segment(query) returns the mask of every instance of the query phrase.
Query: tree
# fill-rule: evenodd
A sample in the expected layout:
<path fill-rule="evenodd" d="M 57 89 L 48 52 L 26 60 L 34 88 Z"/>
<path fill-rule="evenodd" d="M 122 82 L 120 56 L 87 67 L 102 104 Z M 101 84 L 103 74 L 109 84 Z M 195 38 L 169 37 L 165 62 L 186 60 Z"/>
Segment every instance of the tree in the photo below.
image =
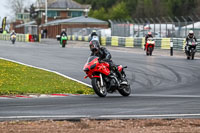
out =
<path fill-rule="evenodd" d="M 36 9 L 33 3 L 30 7 L 30 18 L 31 20 L 35 20 L 38 26 L 39 25 L 41 24 L 41 19 L 38 15 L 38 12 L 34 9 Z"/>
<path fill-rule="evenodd" d="M 98 10 L 93 10 L 95 11 L 91 10 L 89 13 L 89 16 L 103 20 L 108 20 L 108 16 L 107 13 L 103 7 Z"/>
<path fill-rule="evenodd" d="M 109 13 L 109 18 L 113 20 L 118 19 L 130 19 L 130 17 L 127 9 L 126 6 L 125 2 L 120 2 L 122 3 L 119 3 L 114 6 L 110 9 L 108 15 Z"/>
<path fill-rule="evenodd" d="M 7 3 L 7 5 L 6 6 L 11 9 L 14 13 L 16 15 L 18 13 L 24 12 L 23 11 L 25 7 L 24 4 L 25 4 L 25 0 L 8 0 Z"/>
<path fill-rule="evenodd" d="M 38 12 L 35 11 L 35 8 L 33 4 L 30 6 L 30 19 L 33 20 L 37 18 L 38 16 Z"/>
<path fill-rule="evenodd" d="M 102 7 L 107 14 L 107 19 L 114 18 L 118 18 L 122 17 L 123 20 L 124 16 L 119 16 L 123 12 L 120 7 L 119 9 L 118 7 L 119 11 L 113 9 L 116 8 L 116 5 L 120 6 L 120 3 L 125 3 L 125 7 L 121 7 L 126 10 L 124 12 L 128 13 L 128 16 L 130 16 L 133 18 L 138 17 L 136 18 L 152 17 L 150 18 L 169 16 L 188 16 L 194 14 L 199 14 L 200 8 L 200 0 L 75 0 L 83 4 L 91 4 L 92 6 L 92 11 L 90 12 L 97 14 L 93 16 L 95 16 L 99 18 L 98 9 L 101 14 L 102 10 L 103 12 Z"/>

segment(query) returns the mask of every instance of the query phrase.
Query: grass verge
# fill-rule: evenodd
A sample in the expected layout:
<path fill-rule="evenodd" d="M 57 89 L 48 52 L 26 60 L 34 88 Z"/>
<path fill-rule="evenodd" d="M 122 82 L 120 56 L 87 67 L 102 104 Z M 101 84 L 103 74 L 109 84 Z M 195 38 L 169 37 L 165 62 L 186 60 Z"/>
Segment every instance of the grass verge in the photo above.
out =
<path fill-rule="evenodd" d="M 76 82 L 63 77 L 54 73 L 49 72 L 42 70 L 15 63 L 8 61 L 0 59 L 0 95 L 14 95 L 19 94 L 23 95 L 30 94 L 47 94 L 60 93 L 81 94 L 92 94 L 94 93 L 92 89 L 86 86 Z"/>

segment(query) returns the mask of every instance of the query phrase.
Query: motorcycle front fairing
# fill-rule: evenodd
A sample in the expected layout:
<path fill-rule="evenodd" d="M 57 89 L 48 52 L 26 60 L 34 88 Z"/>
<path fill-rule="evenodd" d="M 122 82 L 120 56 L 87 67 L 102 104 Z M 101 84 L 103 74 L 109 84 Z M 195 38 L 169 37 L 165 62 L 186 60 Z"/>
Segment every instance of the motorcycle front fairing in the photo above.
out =
<path fill-rule="evenodd" d="M 66 44 L 67 40 L 67 36 L 63 35 L 61 38 L 60 44 L 64 43 L 63 42 L 64 40 Z"/>
<path fill-rule="evenodd" d="M 193 40 L 192 40 L 188 42 L 188 49 L 186 50 L 190 50 L 192 48 L 196 49 L 197 44 L 198 43 Z"/>
<path fill-rule="evenodd" d="M 100 58 L 96 56 L 92 56 L 90 57 L 89 57 L 87 62 L 84 67 L 84 71 L 86 72 L 87 76 L 84 78 L 90 77 L 88 78 L 101 77 L 98 75 L 95 74 L 101 73 L 107 76 L 110 74 L 109 65 L 109 64 L 105 62 L 101 63 L 100 63 L 98 59 Z"/>
<path fill-rule="evenodd" d="M 150 45 L 150 47 L 154 47 L 155 45 L 155 40 L 154 42 L 153 38 L 148 38 L 146 45 L 146 50 Z"/>

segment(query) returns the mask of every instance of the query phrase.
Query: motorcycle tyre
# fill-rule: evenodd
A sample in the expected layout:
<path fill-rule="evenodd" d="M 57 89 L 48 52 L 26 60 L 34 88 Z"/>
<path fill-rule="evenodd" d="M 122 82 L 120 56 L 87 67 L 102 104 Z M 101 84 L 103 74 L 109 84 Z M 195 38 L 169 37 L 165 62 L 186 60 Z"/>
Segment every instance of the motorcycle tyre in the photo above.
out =
<path fill-rule="evenodd" d="M 92 82 L 91 80 L 92 84 L 91 82 L 93 89 L 98 96 L 101 97 L 106 97 L 107 93 L 107 89 L 105 88 L 103 93 L 101 92 L 99 86 L 98 85 L 98 81 L 100 85 L 100 78 L 92 78 Z"/>

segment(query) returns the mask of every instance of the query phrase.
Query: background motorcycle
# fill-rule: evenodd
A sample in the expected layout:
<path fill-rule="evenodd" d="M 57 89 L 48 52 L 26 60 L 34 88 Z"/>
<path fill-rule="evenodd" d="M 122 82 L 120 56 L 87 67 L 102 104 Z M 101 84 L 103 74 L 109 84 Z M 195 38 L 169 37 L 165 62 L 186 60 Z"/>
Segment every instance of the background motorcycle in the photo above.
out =
<path fill-rule="evenodd" d="M 155 42 L 153 38 L 149 38 L 147 39 L 146 48 L 146 53 L 147 57 L 148 55 L 152 56 L 152 52 L 153 52 L 155 46 Z"/>
<path fill-rule="evenodd" d="M 67 43 L 67 36 L 63 35 L 61 36 L 60 45 L 61 43 L 62 47 L 66 47 L 65 46 Z"/>
<path fill-rule="evenodd" d="M 14 44 L 16 40 L 16 35 L 11 35 L 11 40 L 13 45 Z"/>
<path fill-rule="evenodd" d="M 99 61 L 99 57 L 93 56 L 92 56 L 88 58 L 88 60 L 83 69 L 87 76 L 85 76 L 85 78 L 89 77 L 91 79 L 91 83 L 94 90 L 96 94 L 100 97 L 104 97 L 107 95 L 107 91 L 109 93 L 114 93 L 117 89 L 119 93 L 123 96 L 129 96 L 131 92 L 131 89 L 129 84 L 120 85 L 118 78 L 118 77 L 114 72 L 110 71 L 110 67 L 108 63 L 106 62 Z M 128 67 L 122 67 L 120 64 L 118 67 L 119 72 L 121 72 L 123 78 L 128 82 L 126 78 L 126 75 L 123 69 Z"/>
<path fill-rule="evenodd" d="M 193 60 L 196 52 L 196 46 L 198 45 L 197 41 L 196 43 L 194 39 L 192 39 L 188 42 L 188 46 L 186 46 L 185 52 L 188 60 L 191 59 Z"/>

